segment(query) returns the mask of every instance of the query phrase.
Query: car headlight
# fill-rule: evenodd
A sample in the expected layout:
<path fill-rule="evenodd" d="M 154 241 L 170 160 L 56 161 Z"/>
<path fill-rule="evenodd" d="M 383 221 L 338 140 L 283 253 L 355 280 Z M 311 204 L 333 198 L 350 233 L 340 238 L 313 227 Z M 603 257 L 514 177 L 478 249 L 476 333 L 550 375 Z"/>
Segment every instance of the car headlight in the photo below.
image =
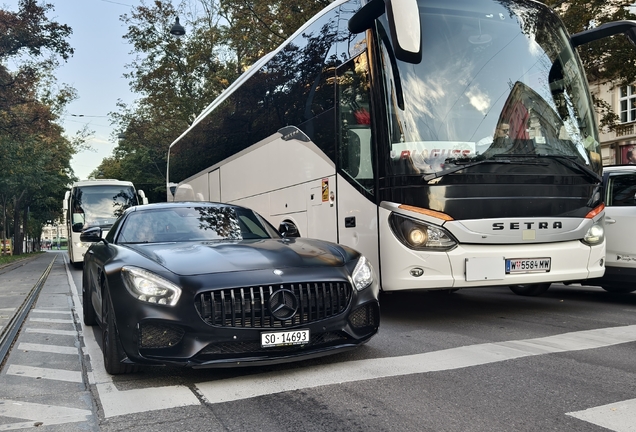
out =
<path fill-rule="evenodd" d="M 583 238 L 583 242 L 589 245 L 596 245 L 602 243 L 604 239 L 604 227 L 600 224 L 596 223 L 590 227 Z"/>
<path fill-rule="evenodd" d="M 151 272 L 135 267 L 126 266 L 122 268 L 121 272 L 125 286 L 132 296 L 141 301 L 163 305 L 167 305 L 172 306 L 176 305 L 181 294 L 181 289 L 171 282 Z"/>
<path fill-rule="evenodd" d="M 451 235 L 443 228 L 434 226 L 419 220 L 412 219 L 396 213 L 392 213 L 389 219 L 389 223 L 392 230 L 396 237 L 406 246 L 412 249 L 419 250 L 431 250 L 446 251 L 454 248 L 457 243 Z"/>
<path fill-rule="evenodd" d="M 373 281 L 373 270 L 370 263 L 366 259 L 364 256 L 361 256 L 358 261 L 356 265 L 352 274 L 352 279 L 355 287 L 359 292 L 370 286 Z"/>

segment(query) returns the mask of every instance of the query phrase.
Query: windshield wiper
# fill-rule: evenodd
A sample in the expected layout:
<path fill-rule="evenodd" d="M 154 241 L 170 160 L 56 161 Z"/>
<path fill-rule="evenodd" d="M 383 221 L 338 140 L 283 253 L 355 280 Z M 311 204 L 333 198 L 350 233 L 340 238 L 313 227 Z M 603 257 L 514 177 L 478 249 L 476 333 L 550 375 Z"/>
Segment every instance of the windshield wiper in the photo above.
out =
<path fill-rule="evenodd" d="M 569 168 L 577 170 L 584 173 L 589 177 L 599 182 L 602 182 L 602 177 L 597 173 L 592 170 L 585 165 L 579 162 L 577 156 L 560 155 L 546 154 L 540 154 L 536 155 L 540 158 L 546 158 L 554 160 Z"/>
<path fill-rule="evenodd" d="M 447 163 L 455 163 L 457 166 L 434 173 L 422 176 L 422 179 L 427 182 L 434 179 L 471 167 L 486 163 L 501 164 L 536 164 L 536 162 L 526 161 L 528 162 L 506 159 L 502 158 L 510 155 L 496 154 L 487 159 L 483 159 L 470 162 L 463 161 L 462 159 L 451 159 L 444 161 Z"/>

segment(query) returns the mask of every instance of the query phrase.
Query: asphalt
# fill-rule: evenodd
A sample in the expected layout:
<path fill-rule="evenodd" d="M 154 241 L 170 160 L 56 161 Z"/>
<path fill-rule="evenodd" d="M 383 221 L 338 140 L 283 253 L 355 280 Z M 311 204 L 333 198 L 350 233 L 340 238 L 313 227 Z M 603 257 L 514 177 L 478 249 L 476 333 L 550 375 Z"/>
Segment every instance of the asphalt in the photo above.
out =
<path fill-rule="evenodd" d="M 0 268 L 0 333 L 4 330 L 11 317 L 18 312 L 25 299 L 44 274 L 46 278 L 40 293 L 22 326 L 15 342 L 0 371 L 0 430 L 10 430 L 42 426 L 47 426 L 46 430 L 59 431 L 99 430 L 95 404 L 88 383 L 81 328 L 75 308 L 64 251 L 52 251 Z"/>

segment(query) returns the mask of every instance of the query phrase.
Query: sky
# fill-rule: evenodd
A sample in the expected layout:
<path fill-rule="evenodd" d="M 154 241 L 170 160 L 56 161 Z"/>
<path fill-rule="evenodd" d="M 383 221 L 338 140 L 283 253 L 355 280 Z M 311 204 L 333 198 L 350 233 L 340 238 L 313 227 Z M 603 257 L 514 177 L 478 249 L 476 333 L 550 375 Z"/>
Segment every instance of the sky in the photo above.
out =
<path fill-rule="evenodd" d="M 119 99 L 129 104 L 136 99 L 123 75 L 127 71 L 125 65 L 132 62 L 131 48 L 122 37 L 126 33 L 126 28 L 119 18 L 122 14 L 129 13 L 132 7 L 140 4 L 140 0 L 46 0 L 55 6 L 47 15 L 50 20 L 70 26 L 73 31 L 69 41 L 76 53 L 56 71 L 58 82 L 71 85 L 77 90 L 78 98 L 68 106 L 63 121 L 66 137 L 71 138 L 85 125 L 94 132 L 88 142 L 94 151 L 84 151 L 75 155 L 70 163 L 78 179 L 86 179 L 105 157 L 111 156 L 116 144 L 108 114 L 117 110 L 116 104 Z M 13 11 L 17 11 L 18 0 L 2 0 L 4 8 Z"/>

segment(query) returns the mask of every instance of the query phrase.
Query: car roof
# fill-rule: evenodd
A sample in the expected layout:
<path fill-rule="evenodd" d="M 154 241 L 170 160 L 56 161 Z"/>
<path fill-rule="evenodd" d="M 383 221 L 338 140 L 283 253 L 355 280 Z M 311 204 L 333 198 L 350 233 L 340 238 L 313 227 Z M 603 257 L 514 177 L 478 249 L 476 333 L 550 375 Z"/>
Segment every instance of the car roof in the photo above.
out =
<path fill-rule="evenodd" d="M 604 166 L 603 169 L 604 172 L 627 172 L 636 171 L 636 165 L 632 164 L 626 164 L 624 165 L 620 165 Z"/>
<path fill-rule="evenodd" d="M 161 209 L 179 208 L 192 207 L 221 207 L 244 208 L 236 205 L 223 203 L 203 201 L 187 202 L 180 202 L 163 202 L 140 205 L 128 208 L 126 212 L 135 211 L 143 211 Z"/>

